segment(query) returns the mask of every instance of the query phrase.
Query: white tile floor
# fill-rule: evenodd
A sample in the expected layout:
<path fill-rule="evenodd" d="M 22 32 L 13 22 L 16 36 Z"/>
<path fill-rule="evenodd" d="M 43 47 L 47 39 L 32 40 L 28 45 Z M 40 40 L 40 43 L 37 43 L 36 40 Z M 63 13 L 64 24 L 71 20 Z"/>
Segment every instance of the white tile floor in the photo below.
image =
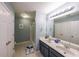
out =
<path fill-rule="evenodd" d="M 34 52 L 27 55 L 26 54 L 25 50 L 26 44 L 21 44 L 16 46 L 15 47 L 15 57 L 43 57 L 41 53 L 39 52 L 41 51 L 34 51 Z"/>

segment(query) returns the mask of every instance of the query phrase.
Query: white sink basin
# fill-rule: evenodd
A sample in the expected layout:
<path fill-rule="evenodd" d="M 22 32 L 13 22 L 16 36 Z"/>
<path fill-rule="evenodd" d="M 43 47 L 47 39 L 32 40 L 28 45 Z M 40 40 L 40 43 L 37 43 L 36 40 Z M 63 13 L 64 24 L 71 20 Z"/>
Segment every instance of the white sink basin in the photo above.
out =
<path fill-rule="evenodd" d="M 68 50 L 72 52 L 77 56 L 79 56 L 79 51 L 75 49 L 71 48 Z"/>
<path fill-rule="evenodd" d="M 59 49 L 63 51 L 63 54 L 75 55 L 72 49 L 73 48 L 66 48 L 66 47 L 62 45 L 63 46 L 56 46 L 58 50 Z"/>

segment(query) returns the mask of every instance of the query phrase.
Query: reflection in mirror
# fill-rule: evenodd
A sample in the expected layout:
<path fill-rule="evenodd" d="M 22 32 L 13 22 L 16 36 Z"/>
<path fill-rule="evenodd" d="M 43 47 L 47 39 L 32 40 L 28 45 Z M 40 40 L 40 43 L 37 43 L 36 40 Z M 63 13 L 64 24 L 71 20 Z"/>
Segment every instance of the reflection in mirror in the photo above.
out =
<path fill-rule="evenodd" d="M 61 38 L 59 39 L 67 41 L 73 43 L 74 43 L 78 45 L 79 45 L 79 14 L 76 14 L 72 15 L 67 15 L 67 16 L 55 19 L 54 20 L 54 37 Z"/>

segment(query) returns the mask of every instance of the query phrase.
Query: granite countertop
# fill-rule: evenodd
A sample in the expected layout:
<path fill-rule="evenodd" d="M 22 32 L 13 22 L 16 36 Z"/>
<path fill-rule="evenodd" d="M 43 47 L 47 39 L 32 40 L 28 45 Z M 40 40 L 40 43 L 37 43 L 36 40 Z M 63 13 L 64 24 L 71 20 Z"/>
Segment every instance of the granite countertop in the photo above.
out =
<path fill-rule="evenodd" d="M 50 43 L 49 40 L 44 38 L 43 36 L 41 39 L 40 37 L 40 40 L 55 50 L 61 54 L 66 57 L 79 57 L 79 50 L 77 50 L 73 48 L 65 48 L 65 46 L 61 43 L 55 43 L 53 39 Z"/>

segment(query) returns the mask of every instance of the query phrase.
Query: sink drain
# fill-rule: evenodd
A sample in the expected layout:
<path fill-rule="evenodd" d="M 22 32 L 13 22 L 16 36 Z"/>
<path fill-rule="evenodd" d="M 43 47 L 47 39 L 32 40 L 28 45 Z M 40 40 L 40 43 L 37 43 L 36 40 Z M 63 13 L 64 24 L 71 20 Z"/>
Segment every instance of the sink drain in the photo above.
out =
<path fill-rule="evenodd" d="M 66 54 L 66 52 L 63 53 Z"/>

